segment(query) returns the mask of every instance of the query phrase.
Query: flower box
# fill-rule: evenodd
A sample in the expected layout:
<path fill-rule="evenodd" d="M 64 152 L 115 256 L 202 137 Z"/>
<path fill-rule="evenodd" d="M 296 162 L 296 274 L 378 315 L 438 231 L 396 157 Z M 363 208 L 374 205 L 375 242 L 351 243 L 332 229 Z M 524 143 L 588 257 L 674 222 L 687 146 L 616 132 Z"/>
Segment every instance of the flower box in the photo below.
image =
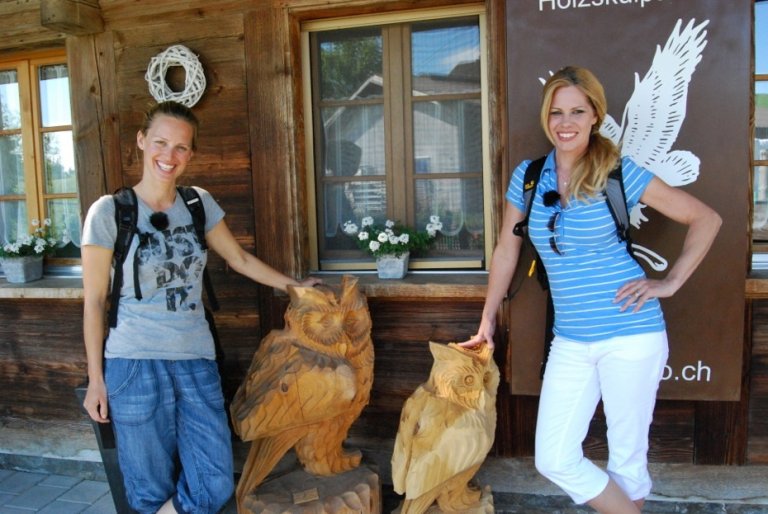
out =
<path fill-rule="evenodd" d="M 43 255 L 36 256 L 10 257 L 5 257 L 0 260 L 6 280 L 10 283 L 24 283 L 34 281 L 42 278 L 43 274 Z"/>

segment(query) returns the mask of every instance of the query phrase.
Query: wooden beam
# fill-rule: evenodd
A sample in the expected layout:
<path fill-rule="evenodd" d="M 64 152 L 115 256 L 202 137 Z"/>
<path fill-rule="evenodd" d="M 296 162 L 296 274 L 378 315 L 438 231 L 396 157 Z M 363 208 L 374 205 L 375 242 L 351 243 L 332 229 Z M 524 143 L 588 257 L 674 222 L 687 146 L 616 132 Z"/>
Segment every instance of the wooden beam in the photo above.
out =
<path fill-rule="evenodd" d="M 86 212 L 92 203 L 102 195 L 112 192 L 123 184 L 116 92 L 113 33 L 109 31 L 93 36 L 67 37 L 67 50 L 70 79 L 70 94 L 71 98 L 76 169 L 78 170 L 78 188 L 82 213 Z"/>
<path fill-rule="evenodd" d="M 49 29 L 71 35 L 86 35 L 104 32 L 104 23 L 99 5 L 97 0 L 41 0 L 40 7 L 41 24 Z"/>

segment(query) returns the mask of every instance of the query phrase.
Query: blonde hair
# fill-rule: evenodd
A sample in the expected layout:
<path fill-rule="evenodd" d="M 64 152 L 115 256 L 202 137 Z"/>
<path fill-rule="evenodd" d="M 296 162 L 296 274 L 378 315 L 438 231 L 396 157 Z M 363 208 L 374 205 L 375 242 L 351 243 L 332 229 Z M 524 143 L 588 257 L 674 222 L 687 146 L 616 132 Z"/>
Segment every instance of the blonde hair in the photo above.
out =
<path fill-rule="evenodd" d="M 611 140 L 600 134 L 599 129 L 607 113 L 607 103 L 603 87 L 596 77 L 588 69 L 574 66 L 568 66 L 559 70 L 546 81 L 543 89 L 540 122 L 548 139 L 554 144 L 554 139 L 549 130 L 548 123 L 551 106 L 555 92 L 562 87 L 575 86 L 586 96 L 598 119 L 592 128 L 587 149 L 583 156 L 579 159 L 571 173 L 569 191 L 575 198 L 592 197 L 605 189 L 609 173 L 615 167 L 620 156 L 619 149 Z"/>

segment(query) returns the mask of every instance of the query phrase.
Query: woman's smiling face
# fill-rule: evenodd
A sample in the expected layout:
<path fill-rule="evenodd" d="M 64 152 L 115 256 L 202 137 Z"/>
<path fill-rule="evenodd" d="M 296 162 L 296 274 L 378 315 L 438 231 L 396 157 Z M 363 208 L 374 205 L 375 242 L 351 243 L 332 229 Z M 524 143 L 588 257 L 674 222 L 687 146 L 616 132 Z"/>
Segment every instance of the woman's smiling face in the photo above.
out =
<path fill-rule="evenodd" d="M 184 171 L 193 154 L 192 143 L 194 128 L 186 121 L 169 115 L 158 115 L 152 122 L 146 133 L 139 131 L 137 135 L 137 146 L 143 150 L 143 159 L 144 175 L 151 174 L 155 179 L 163 181 L 176 180 Z"/>
<path fill-rule="evenodd" d="M 576 86 L 565 86 L 557 89 L 553 95 L 548 117 L 548 136 L 558 152 L 562 154 L 569 153 L 580 155 L 586 152 L 593 126 L 597 123 L 597 115 L 589 100 L 583 92 Z"/>

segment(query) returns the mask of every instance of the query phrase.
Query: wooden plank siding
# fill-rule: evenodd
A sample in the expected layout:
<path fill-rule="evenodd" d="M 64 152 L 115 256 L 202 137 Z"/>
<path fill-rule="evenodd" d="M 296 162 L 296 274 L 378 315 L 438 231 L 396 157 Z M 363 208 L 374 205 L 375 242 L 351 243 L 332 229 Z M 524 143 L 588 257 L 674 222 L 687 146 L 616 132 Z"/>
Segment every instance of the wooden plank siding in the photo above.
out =
<path fill-rule="evenodd" d="M 0 415 L 4 417 L 43 420 L 71 421 L 83 419 L 74 392 L 74 388 L 86 380 L 85 355 L 82 332 L 82 302 L 68 300 L 14 299 L 0 299 L 0 388 L 3 397 Z"/>
<path fill-rule="evenodd" d="M 747 464 L 768 464 L 768 300 L 751 301 L 751 331 L 752 341 L 748 377 L 750 381 L 748 408 L 748 439 Z"/>
<path fill-rule="evenodd" d="M 42 27 L 40 17 L 40 0 L 0 0 L 0 20 L 2 20 L 2 29 L 0 29 L 0 55 L 7 50 L 11 51 L 28 50 L 41 48 L 64 47 L 66 34 L 47 29 Z"/>
<path fill-rule="evenodd" d="M 309 273 L 305 174 L 299 33 L 302 20 L 467 3 L 447 0 L 283 0 L 263 1 L 99 0 L 106 31 L 97 35 L 67 36 L 80 190 L 84 210 L 100 195 L 138 180 L 140 171 L 135 142 L 143 112 L 152 101 L 143 75 L 151 58 L 171 44 L 184 44 L 200 56 L 207 78 L 206 91 L 195 110 L 201 120 L 200 146 L 183 181 L 209 189 L 227 213 L 227 221 L 238 242 L 268 263 L 296 278 Z M 369 303 L 374 324 L 375 374 L 371 401 L 349 434 L 356 440 L 391 440 L 395 435 L 402 401 L 428 376 L 432 361 L 428 340 L 445 342 L 467 337 L 477 329 L 483 301 L 467 284 L 442 284 L 427 297 L 418 298 L 419 278 L 400 286 L 369 284 Z M 81 301 L 2 298 L 0 302 L 0 385 L 4 392 L 0 415 L 61 422 L 83 420 L 71 389 L 85 378 Z M 652 461 L 718 464 L 768 464 L 768 301 L 753 301 L 748 326 L 753 338 L 745 343 L 746 361 L 744 393 L 740 402 L 658 401 L 650 436 Z M 221 307 L 216 316 L 218 331 L 225 347 L 224 386 L 228 396 L 239 386 L 262 334 L 281 325 L 287 298 L 243 279 L 212 254 L 209 262 Z M 492 191 L 492 233 L 499 233 L 509 169 L 505 148 L 507 137 L 504 30 L 506 25 L 504 0 L 485 0 L 489 23 Z M 537 397 L 511 396 L 503 382 L 498 395 L 498 419 L 495 456 L 532 456 L 537 406 Z M 0 53 L 64 44 L 64 37 L 39 25 L 39 1 L 5 1 L 0 1 L 0 14 L 5 26 L 0 35 Z M 607 452 L 603 414 L 599 410 L 584 444 L 590 457 L 605 458 Z M 500 343 L 495 355 L 505 378 L 506 345 Z"/>

